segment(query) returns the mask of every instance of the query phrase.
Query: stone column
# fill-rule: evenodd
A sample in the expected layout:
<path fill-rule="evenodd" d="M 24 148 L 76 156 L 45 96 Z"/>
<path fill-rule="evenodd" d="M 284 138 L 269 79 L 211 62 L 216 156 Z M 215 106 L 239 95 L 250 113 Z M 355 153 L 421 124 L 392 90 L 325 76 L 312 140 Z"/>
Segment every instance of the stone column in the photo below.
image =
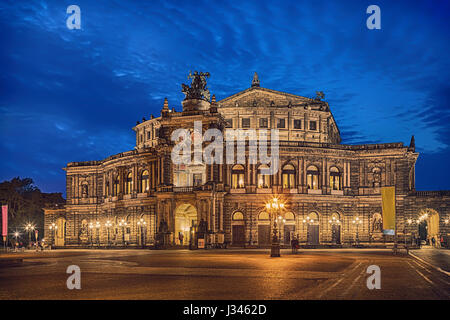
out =
<path fill-rule="evenodd" d="M 223 219 L 224 221 L 223 212 L 223 203 L 221 200 L 219 203 L 219 230 L 222 231 L 223 231 Z"/>
<path fill-rule="evenodd" d="M 206 210 L 207 217 L 206 215 L 208 230 L 208 231 L 211 230 L 211 208 L 210 201 L 206 201 L 208 202 L 205 202 Z"/>
<path fill-rule="evenodd" d="M 327 189 L 326 182 L 327 175 L 326 171 L 326 161 L 324 158 L 322 161 L 322 183 L 321 190 L 322 188 L 322 193 L 326 194 Z"/>
<path fill-rule="evenodd" d="M 305 189 L 304 190 L 307 188 L 307 174 L 306 161 L 304 157 L 302 161 L 303 163 L 303 185 Z"/>

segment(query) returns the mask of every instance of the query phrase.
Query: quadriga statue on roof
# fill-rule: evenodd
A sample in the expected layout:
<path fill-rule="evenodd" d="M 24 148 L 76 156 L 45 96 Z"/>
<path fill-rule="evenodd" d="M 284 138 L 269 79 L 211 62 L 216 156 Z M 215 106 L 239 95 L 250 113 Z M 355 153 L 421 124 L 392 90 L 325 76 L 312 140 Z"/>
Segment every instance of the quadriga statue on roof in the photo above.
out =
<path fill-rule="evenodd" d="M 190 99 L 203 99 L 209 101 L 210 99 L 210 93 L 208 89 L 207 90 L 207 85 L 206 78 L 210 76 L 209 72 L 203 73 L 205 72 L 200 72 L 195 71 L 194 73 L 190 72 L 187 79 L 192 79 L 191 86 L 182 83 L 182 92 L 186 95 L 185 100 Z"/>

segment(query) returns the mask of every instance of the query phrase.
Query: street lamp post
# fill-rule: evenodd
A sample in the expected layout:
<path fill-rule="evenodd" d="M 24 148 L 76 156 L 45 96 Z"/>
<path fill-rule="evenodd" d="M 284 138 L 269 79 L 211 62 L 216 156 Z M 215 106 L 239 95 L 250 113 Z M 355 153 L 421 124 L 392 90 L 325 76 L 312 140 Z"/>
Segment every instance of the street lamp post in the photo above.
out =
<path fill-rule="evenodd" d="M 268 209 L 271 219 L 273 219 L 273 234 L 271 248 L 271 257 L 280 257 L 280 245 L 278 236 L 277 223 L 277 218 L 276 218 L 278 210 L 282 210 L 284 207 L 284 203 L 280 202 L 277 198 L 273 198 L 270 203 L 266 203 L 266 208 Z"/>
<path fill-rule="evenodd" d="M 93 245 L 93 230 L 94 226 L 92 222 L 90 223 L 89 224 L 90 239 L 91 249 Z"/>
<path fill-rule="evenodd" d="M 338 244 L 338 242 L 337 242 L 335 237 L 333 237 L 333 230 L 334 226 L 339 226 L 340 224 L 340 220 L 336 219 L 336 217 L 331 217 L 333 218 L 329 220 L 330 225 L 331 223 L 332 229 L 332 244 Z M 340 240 L 339 242 L 340 245 Z M 337 239 L 339 240 L 341 239 Z"/>
<path fill-rule="evenodd" d="M 306 226 L 306 231 L 307 237 L 306 235 L 305 245 L 309 244 L 308 243 L 309 238 L 308 237 L 308 233 L 307 224 L 308 226 L 307 221 L 309 224 L 309 219 L 311 218 L 307 217 L 305 218 L 307 219 L 303 219 L 302 222 L 302 230 L 304 234 L 305 232 L 305 228 Z"/>
<path fill-rule="evenodd" d="M 280 244 L 282 243 L 285 244 L 284 241 L 284 240 L 286 237 L 284 233 L 284 228 L 286 221 L 282 216 L 278 216 L 278 224 L 277 222 L 278 228 L 278 236 Z"/>
<path fill-rule="evenodd" d="M 109 247 L 110 245 L 110 227 L 112 227 L 112 222 L 111 224 L 110 220 L 107 220 L 105 224 L 105 225 L 107 229 L 107 241 Z"/>
<path fill-rule="evenodd" d="M 100 228 L 101 226 L 99 221 L 96 221 L 96 223 L 95 227 L 97 230 L 97 245 L 100 246 Z"/>
<path fill-rule="evenodd" d="M 363 224 L 362 223 L 362 220 L 357 217 L 352 222 L 355 226 L 356 224 L 356 240 L 355 238 L 356 245 L 359 245 L 359 225 Z"/>
<path fill-rule="evenodd" d="M 303 226 L 307 225 L 307 231 L 306 244 L 308 245 L 312 244 L 311 235 L 309 230 L 309 226 L 310 224 L 313 225 L 314 223 L 314 219 L 313 219 L 308 216 L 308 217 L 305 218 L 307 219 L 303 219 Z"/>
<path fill-rule="evenodd" d="M 35 228 L 35 226 L 30 223 L 28 223 L 25 227 L 25 229 L 28 233 L 28 241 L 29 239 L 28 246 L 30 250 L 31 248 L 31 233 Z"/>
<path fill-rule="evenodd" d="M 124 246 L 125 244 L 125 236 L 124 238 L 125 232 L 125 228 L 127 225 L 127 221 L 126 223 L 124 219 L 123 218 L 119 224 L 120 228 L 121 226 L 122 232 L 122 242 Z"/>
<path fill-rule="evenodd" d="M 52 248 L 55 244 L 56 231 L 58 227 L 57 226 L 55 223 L 52 223 L 49 227 L 50 231 L 51 229 L 52 235 L 51 242 L 51 246 Z"/>
<path fill-rule="evenodd" d="M 145 239 L 146 235 L 145 233 L 146 221 L 142 218 L 137 222 L 140 233 L 140 237 L 142 248 L 146 247 L 145 246 Z"/>
<path fill-rule="evenodd" d="M 16 251 L 17 247 L 19 234 L 19 232 L 15 231 L 17 232 L 14 232 L 15 241 L 14 244 L 14 248 Z"/>

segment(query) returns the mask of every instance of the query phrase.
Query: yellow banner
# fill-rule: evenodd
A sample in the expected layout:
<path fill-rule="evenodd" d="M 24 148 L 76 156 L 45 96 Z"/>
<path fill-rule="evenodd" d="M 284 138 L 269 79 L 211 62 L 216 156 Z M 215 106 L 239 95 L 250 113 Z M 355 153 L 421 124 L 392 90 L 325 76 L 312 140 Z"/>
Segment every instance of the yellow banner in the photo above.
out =
<path fill-rule="evenodd" d="M 383 231 L 385 234 L 389 234 L 394 235 L 395 233 L 395 217 L 396 213 L 395 202 L 395 187 L 382 187 L 381 190 L 382 199 Z"/>

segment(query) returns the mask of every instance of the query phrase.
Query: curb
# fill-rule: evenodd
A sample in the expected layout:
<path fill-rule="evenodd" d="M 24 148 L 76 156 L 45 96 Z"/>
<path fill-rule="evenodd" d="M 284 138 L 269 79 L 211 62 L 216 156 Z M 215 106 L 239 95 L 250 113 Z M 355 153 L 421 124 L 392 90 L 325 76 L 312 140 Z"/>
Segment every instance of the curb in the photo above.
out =
<path fill-rule="evenodd" d="M 430 266 L 439 271 L 447 275 L 448 276 L 450 276 L 450 272 L 448 272 L 444 270 L 439 267 L 435 266 L 432 264 L 422 259 L 410 252 L 409 251 L 409 255 L 410 255 L 416 259 L 424 263 L 429 266 Z"/>

